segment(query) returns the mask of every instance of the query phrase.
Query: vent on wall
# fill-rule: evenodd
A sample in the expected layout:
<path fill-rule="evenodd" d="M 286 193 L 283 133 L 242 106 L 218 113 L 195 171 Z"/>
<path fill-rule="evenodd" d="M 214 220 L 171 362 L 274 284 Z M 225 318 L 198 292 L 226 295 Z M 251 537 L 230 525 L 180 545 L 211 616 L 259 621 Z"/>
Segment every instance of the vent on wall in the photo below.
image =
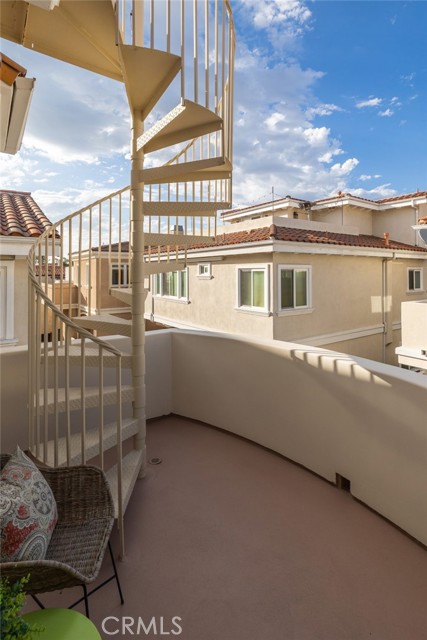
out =
<path fill-rule="evenodd" d="M 337 473 L 336 474 L 336 486 L 340 489 L 350 493 L 351 491 L 351 484 L 350 480 L 341 475 Z"/>

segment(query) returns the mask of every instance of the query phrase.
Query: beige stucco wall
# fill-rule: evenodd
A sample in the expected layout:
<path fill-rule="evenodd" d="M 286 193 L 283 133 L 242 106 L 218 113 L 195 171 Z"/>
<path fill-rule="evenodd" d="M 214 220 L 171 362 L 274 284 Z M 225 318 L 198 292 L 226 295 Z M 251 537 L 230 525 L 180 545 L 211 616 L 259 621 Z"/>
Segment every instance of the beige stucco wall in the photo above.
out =
<path fill-rule="evenodd" d="M 188 266 L 188 281 L 189 303 L 148 294 L 145 307 L 146 316 L 154 315 L 154 319 L 160 322 L 170 321 L 201 328 L 273 338 L 273 319 L 271 315 L 241 311 L 236 309 L 237 303 L 237 268 L 244 266 L 267 266 L 271 257 L 265 254 L 258 255 L 225 257 L 221 262 L 212 261 L 212 279 L 204 279 L 197 276 L 197 262 Z M 209 262 L 208 258 L 199 262 Z"/>
<path fill-rule="evenodd" d="M 416 232 L 411 228 L 416 222 L 418 216 L 413 208 L 409 206 L 406 207 L 390 209 L 383 211 L 375 211 L 373 219 L 373 234 L 377 236 L 383 236 L 384 232 L 388 232 L 391 239 L 412 245 L 420 244 L 417 240 Z"/>
<path fill-rule="evenodd" d="M 354 226 L 358 228 L 360 234 L 368 235 L 372 235 L 373 233 L 372 211 L 370 209 L 358 208 L 352 206 L 344 205 L 343 206 L 333 207 L 329 209 L 325 209 L 313 210 L 311 216 L 312 220 L 322 222 L 334 223 L 340 225 Z"/>
<path fill-rule="evenodd" d="M 92 256 L 90 263 L 90 274 L 88 279 L 87 268 L 89 262 L 88 258 L 83 257 L 81 263 L 81 305 L 88 306 L 90 302 L 91 311 L 105 309 L 110 310 L 120 309 L 129 310 L 129 305 L 119 300 L 110 294 L 111 282 L 111 269 L 108 255 L 103 255 L 101 260 L 100 275 L 100 292 L 98 292 L 97 283 L 99 265 L 99 261 L 96 256 Z M 76 285 L 78 278 L 77 263 L 76 261 L 73 271 L 73 280 Z M 118 259 L 113 258 L 112 263 L 118 263 Z M 91 286 L 90 297 L 89 296 L 89 287 Z M 126 261 L 122 256 L 122 262 Z"/>
<path fill-rule="evenodd" d="M 278 279 L 278 268 L 280 264 L 296 264 L 312 266 L 312 313 L 287 312 L 283 315 L 278 314 L 275 320 L 274 338 L 281 340 L 293 340 L 375 326 L 381 325 L 381 258 L 363 258 L 356 256 L 274 254 L 274 280 Z"/>

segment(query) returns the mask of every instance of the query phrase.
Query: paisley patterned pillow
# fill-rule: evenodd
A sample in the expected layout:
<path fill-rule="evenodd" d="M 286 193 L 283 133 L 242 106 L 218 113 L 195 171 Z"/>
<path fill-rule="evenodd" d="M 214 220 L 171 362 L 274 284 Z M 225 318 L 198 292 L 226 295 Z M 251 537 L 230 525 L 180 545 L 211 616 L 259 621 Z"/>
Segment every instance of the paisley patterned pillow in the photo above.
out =
<path fill-rule="evenodd" d="M 57 521 L 57 510 L 55 498 L 49 485 L 37 467 L 18 447 L 0 473 L 0 522 L 1 526 L 0 541 L 1 546 L 0 557 L 2 562 L 30 560 L 42 560 L 45 556 L 52 533 Z"/>

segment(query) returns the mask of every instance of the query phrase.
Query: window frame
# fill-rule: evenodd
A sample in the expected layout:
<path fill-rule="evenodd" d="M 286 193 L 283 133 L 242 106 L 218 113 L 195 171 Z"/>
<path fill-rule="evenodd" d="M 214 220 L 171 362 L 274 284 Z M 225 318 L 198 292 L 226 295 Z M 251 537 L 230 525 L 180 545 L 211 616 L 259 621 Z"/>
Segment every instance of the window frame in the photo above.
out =
<path fill-rule="evenodd" d="M 111 288 L 128 287 L 131 285 L 130 279 L 130 270 L 128 262 L 124 262 L 118 263 L 111 263 L 110 272 L 110 284 Z M 113 283 L 113 272 L 117 267 L 118 279 L 118 283 L 116 284 Z M 123 282 L 120 282 L 121 278 L 120 277 L 121 271 L 123 271 Z"/>
<path fill-rule="evenodd" d="M 423 282 L 423 268 L 421 267 L 408 267 L 407 270 L 407 293 L 419 293 L 424 291 Z M 418 272 L 420 275 L 420 286 L 416 288 L 410 288 L 410 275 L 412 272 L 413 276 L 413 280 L 415 283 L 415 272 Z"/>
<path fill-rule="evenodd" d="M 189 278 L 188 267 L 181 270 L 159 273 L 151 275 L 151 290 L 153 298 L 158 298 L 180 302 L 189 302 Z M 164 289 L 164 277 L 169 273 L 173 273 L 177 274 L 177 291 L 178 295 L 176 296 L 167 295 L 163 293 Z M 182 282 L 181 278 L 183 273 L 185 274 L 186 284 L 185 289 L 185 295 L 182 295 Z M 160 284 L 160 287 L 157 285 Z"/>
<path fill-rule="evenodd" d="M 200 279 L 211 279 L 212 277 L 212 264 L 209 262 L 202 262 L 197 264 L 197 277 Z M 206 269 L 206 273 L 201 272 L 204 268 Z"/>
<path fill-rule="evenodd" d="M 278 304 L 278 313 L 282 314 L 303 313 L 312 310 L 312 266 L 304 264 L 278 264 L 277 296 Z M 282 297 L 281 272 L 284 271 L 293 271 L 293 307 L 282 307 L 281 302 Z M 296 306 L 295 272 L 302 272 L 300 271 L 307 273 L 306 282 L 306 304 Z"/>
<path fill-rule="evenodd" d="M 237 267 L 237 285 L 236 290 L 237 294 L 236 298 L 236 309 L 239 311 L 258 314 L 270 314 L 269 306 L 270 302 L 269 290 L 270 288 L 270 272 L 269 265 L 264 264 L 258 265 L 250 264 L 252 265 L 241 265 Z M 264 305 L 261 307 L 245 305 L 241 304 L 241 272 L 251 272 L 252 276 L 251 280 L 252 292 L 251 297 L 253 301 L 253 272 L 263 272 L 264 276 Z"/>

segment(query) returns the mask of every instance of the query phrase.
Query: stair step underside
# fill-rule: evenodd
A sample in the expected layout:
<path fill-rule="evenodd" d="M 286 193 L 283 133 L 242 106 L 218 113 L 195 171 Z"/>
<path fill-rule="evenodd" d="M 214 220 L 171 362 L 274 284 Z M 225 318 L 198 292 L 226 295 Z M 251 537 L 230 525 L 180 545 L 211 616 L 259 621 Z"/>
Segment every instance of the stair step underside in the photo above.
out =
<path fill-rule="evenodd" d="M 94 408 L 99 406 L 100 395 L 98 387 L 86 387 L 84 395 L 84 402 L 87 409 Z M 80 388 L 70 387 L 68 397 L 70 412 L 82 408 L 82 396 Z M 111 405 L 117 403 L 117 391 L 115 386 L 104 386 L 102 391 L 101 400 L 104 405 Z M 62 413 L 66 411 L 67 405 L 66 393 L 64 388 L 57 388 L 57 400 L 56 404 L 58 412 Z M 55 411 L 55 397 L 53 388 L 47 388 L 47 404 L 48 414 L 53 414 Z M 121 398 L 122 402 L 128 402 L 133 400 L 133 386 L 122 385 L 121 390 Z M 40 388 L 39 395 L 39 411 L 41 415 L 44 411 L 44 390 Z"/>
<path fill-rule="evenodd" d="M 87 345 L 86 343 L 84 360 L 87 367 L 99 367 L 99 349 L 97 345 Z M 68 353 L 70 365 L 77 366 L 81 364 L 82 360 L 82 350 L 80 346 L 76 345 L 70 345 L 68 349 Z M 102 357 L 104 367 L 112 367 L 116 366 L 116 356 L 110 352 L 104 349 Z M 121 357 L 121 366 L 127 368 L 131 368 L 131 358 L 130 354 L 123 353 Z M 59 362 L 64 360 L 66 351 L 65 346 L 57 348 L 57 357 Z M 48 355 L 48 360 L 55 360 L 55 354 L 53 350 L 49 350 Z M 42 350 L 42 356 L 41 361 L 43 364 L 44 358 L 44 354 Z M 53 366 L 51 362 L 49 366 Z"/>
<path fill-rule="evenodd" d="M 86 329 L 90 329 L 98 331 L 107 332 L 114 334 L 116 333 L 125 336 L 130 337 L 132 324 L 131 320 L 121 318 L 108 314 L 104 314 L 100 315 L 84 316 L 73 318 L 73 322 Z"/>
<path fill-rule="evenodd" d="M 123 73 L 128 100 L 132 111 L 140 111 L 142 120 L 144 120 L 148 114 L 161 97 L 181 68 L 181 58 L 173 54 L 154 49 L 121 44 L 118 48 L 122 63 Z"/>
<path fill-rule="evenodd" d="M 52 10 L 46 10 L 30 4 L 13 0 L 1 0 L 1 36 L 49 56 L 123 82 L 123 77 L 116 44 L 116 23 L 114 7 L 111 0 L 98 0 L 94 2 L 61 2 Z"/>
<path fill-rule="evenodd" d="M 144 153 L 148 153 L 217 131 L 222 128 L 222 118 L 203 106 L 188 100 L 184 100 L 162 118 L 146 132 L 140 136 L 137 142 L 137 150 L 143 149 Z"/>
<path fill-rule="evenodd" d="M 159 246 L 186 246 L 198 244 L 204 244 L 208 245 L 214 243 L 216 239 L 212 236 L 196 235 L 191 235 L 176 233 L 144 233 L 144 246 L 158 247 Z"/>
<path fill-rule="evenodd" d="M 232 167 L 230 161 L 226 160 L 222 157 L 215 157 L 206 159 L 183 162 L 140 170 L 140 181 L 145 184 L 161 184 L 181 182 L 190 182 L 197 181 L 227 179 L 231 178 L 231 173 Z"/>
<path fill-rule="evenodd" d="M 133 450 L 122 459 L 122 503 L 123 513 L 125 512 L 140 470 L 143 460 L 144 454 L 144 450 Z M 117 476 L 118 472 L 117 465 L 115 465 L 105 473 L 109 484 L 115 507 L 115 517 L 118 518 L 118 485 Z"/>
<path fill-rule="evenodd" d="M 67 440 L 65 436 L 58 439 L 58 466 L 82 464 L 82 439 L 81 432 L 71 434 L 70 441 L 70 457 L 68 462 L 67 457 Z M 86 433 L 85 451 L 86 453 L 86 461 L 90 460 L 99 454 L 99 432 L 98 428 L 87 428 Z M 117 442 L 117 427 L 116 423 L 111 423 L 104 425 L 103 431 L 102 448 L 104 452 L 116 446 Z M 135 435 L 138 431 L 138 421 L 132 418 L 122 419 L 121 440 L 123 441 Z M 55 440 L 49 440 L 47 444 L 47 456 L 43 463 L 51 466 L 55 466 Z M 40 451 L 43 452 L 43 443 L 40 443 Z"/>
<path fill-rule="evenodd" d="M 148 262 L 144 263 L 144 275 L 150 275 L 184 270 L 186 267 L 186 263 L 181 261 L 175 260 L 171 260 L 167 261 L 156 261 Z"/>
<path fill-rule="evenodd" d="M 144 216 L 177 216 L 181 217 L 190 216 L 216 216 L 216 211 L 223 209 L 227 209 L 231 206 L 229 202 L 209 201 L 199 202 L 177 201 L 179 202 L 167 201 L 152 201 L 143 203 Z"/>
<path fill-rule="evenodd" d="M 116 298 L 121 301 L 131 305 L 132 301 L 132 287 L 126 287 L 120 288 L 112 287 L 109 292 L 111 296 Z M 144 300 L 148 293 L 148 289 L 144 289 Z"/>

